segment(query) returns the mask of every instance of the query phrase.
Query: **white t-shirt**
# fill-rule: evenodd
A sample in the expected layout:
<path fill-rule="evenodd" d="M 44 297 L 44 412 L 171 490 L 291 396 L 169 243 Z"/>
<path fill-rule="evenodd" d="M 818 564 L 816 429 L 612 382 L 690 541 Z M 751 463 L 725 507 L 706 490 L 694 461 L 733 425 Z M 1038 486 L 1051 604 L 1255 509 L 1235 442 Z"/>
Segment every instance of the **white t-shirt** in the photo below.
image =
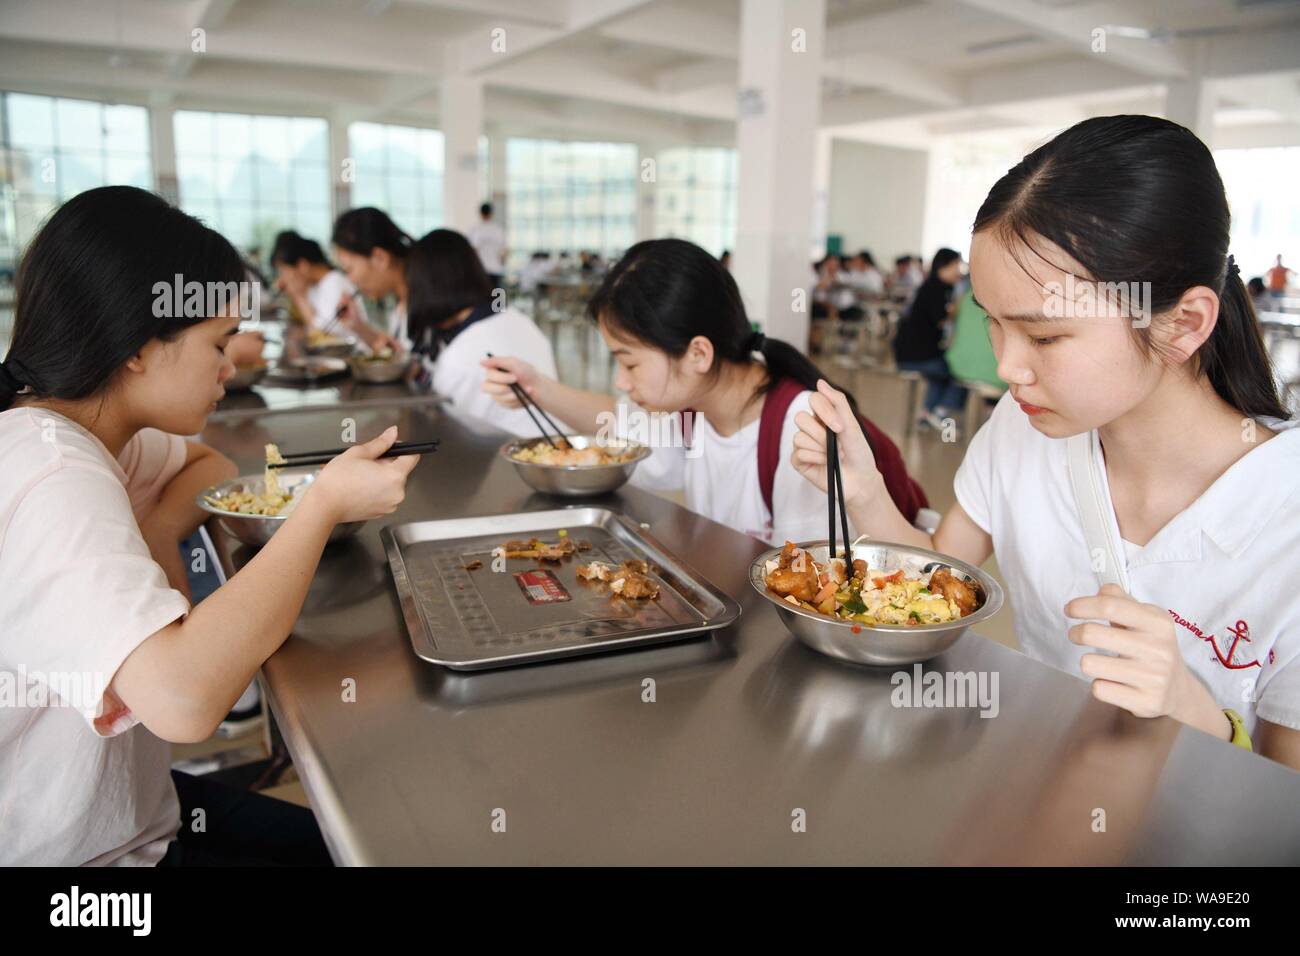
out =
<path fill-rule="evenodd" d="M 321 330 L 333 323 L 336 334 L 342 331 L 334 320 L 340 304 L 344 296 L 353 294 L 356 290 L 354 285 L 339 270 L 330 270 L 321 280 L 310 287 L 306 293 L 313 310 L 312 326 Z M 356 302 L 357 313 L 363 321 L 368 320 L 364 304 L 359 297 Z"/>
<path fill-rule="evenodd" d="M 387 316 L 387 333 L 400 342 L 405 350 L 409 351 L 414 345 L 408 333 L 408 315 L 406 305 L 399 302 L 389 312 Z"/>
<path fill-rule="evenodd" d="M 485 272 L 491 275 L 500 275 L 504 270 L 502 258 L 506 243 L 505 233 L 498 224 L 491 220 L 481 221 L 470 228 L 467 238 L 478 254 Z"/>
<path fill-rule="evenodd" d="M 1220 705 L 1240 712 L 1252 732 L 1258 718 L 1300 730 L 1300 594 L 1288 582 L 1287 569 L 1295 567 L 1296 530 L 1300 522 L 1300 421 L 1263 423 L 1284 431 L 1248 452 L 1143 547 L 1125 541 L 1127 573 L 1133 598 L 1169 609 L 1186 665 L 1207 685 Z M 1065 441 L 1048 438 L 1036 430 L 1008 393 L 973 439 L 954 481 L 955 497 L 974 522 L 991 535 L 1000 568 L 1011 591 L 1018 640 L 1024 653 L 1080 677 L 1078 661 L 1089 649 L 1070 643 L 1066 631 L 1079 621 L 1066 618 L 1063 605 L 1075 597 L 1095 595 L 1099 588 L 1070 486 Z M 1111 505 L 1108 517 L 1118 539 L 1118 524 Z"/>
<path fill-rule="evenodd" d="M 0 708 L 0 865 L 154 865 L 179 829 L 179 805 L 170 774 L 170 745 L 152 734 L 106 690 L 119 666 L 143 640 L 189 612 L 190 605 L 151 556 L 138 524 L 156 505 L 165 486 L 185 464 L 185 440 L 148 428 L 134 435 L 115 462 L 98 439 L 65 417 L 41 408 L 15 408 L 0 413 L 0 579 L 0 678 L 26 705 Z"/>
<path fill-rule="evenodd" d="M 511 306 L 499 313 L 479 321 L 466 328 L 439 351 L 432 369 L 432 389 L 447 398 L 456 412 L 480 418 L 502 429 L 521 436 L 541 436 L 538 428 L 523 408 L 505 408 L 480 389 L 487 373 L 480 363 L 489 351 L 498 356 L 513 356 L 529 362 L 542 374 L 554 378 L 558 376 L 550 340 L 527 315 Z"/>
<path fill-rule="evenodd" d="M 758 470 L 757 451 L 761 417 L 730 436 L 721 436 L 703 415 L 695 414 L 689 449 L 668 440 L 669 435 L 680 436 L 680 416 L 673 414 L 652 415 L 627 400 L 620 403 L 613 430 L 618 437 L 650 444 L 654 450 L 635 470 L 629 483 L 651 490 L 684 489 L 687 507 L 715 521 L 777 546 L 788 539 L 797 542 L 825 539 L 828 531 L 827 497 L 794 469 L 791 460 L 796 426 L 793 419 L 801 411 L 810 411 L 810 391 L 801 392 L 791 403 L 783 421 L 778 462 L 773 484 L 772 499 L 775 522 L 763 501 Z"/>

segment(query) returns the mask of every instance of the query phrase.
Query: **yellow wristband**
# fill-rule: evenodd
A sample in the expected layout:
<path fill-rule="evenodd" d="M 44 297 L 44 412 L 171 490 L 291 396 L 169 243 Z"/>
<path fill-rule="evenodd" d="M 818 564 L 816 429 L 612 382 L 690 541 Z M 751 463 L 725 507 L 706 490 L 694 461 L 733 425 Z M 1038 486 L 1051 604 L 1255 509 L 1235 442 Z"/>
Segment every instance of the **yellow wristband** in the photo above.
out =
<path fill-rule="evenodd" d="M 1231 739 L 1232 744 L 1243 748 L 1249 751 L 1253 751 L 1252 742 L 1246 730 L 1243 718 L 1235 710 L 1225 708 L 1224 713 L 1232 726 L 1233 732 Z"/>

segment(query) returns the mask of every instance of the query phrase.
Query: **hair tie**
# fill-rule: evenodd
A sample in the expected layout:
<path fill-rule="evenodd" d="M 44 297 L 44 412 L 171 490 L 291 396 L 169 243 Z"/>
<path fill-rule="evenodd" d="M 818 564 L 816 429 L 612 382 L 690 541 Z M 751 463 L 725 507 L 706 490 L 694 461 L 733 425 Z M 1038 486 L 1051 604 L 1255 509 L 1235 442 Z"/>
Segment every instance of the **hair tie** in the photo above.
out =
<path fill-rule="evenodd" d="M 1229 279 L 1240 274 L 1240 270 L 1233 255 L 1229 254 L 1227 257 L 1227 270 L 1226 277 Z"/>
<path fill-rule="evenodd" d="M 765 334 L 761 331 L 755 330 L 751 335 L 747 341 L 747 352 L 761 352 L 766 339 Z"/>
<path fill-rule="evenodd" d="M 22 373 L 18 371 L 16 359 L 6 361 L 0 361 L 0 384 L 15 393 L 22 391 L 27 385 L 16 376 Z"/>

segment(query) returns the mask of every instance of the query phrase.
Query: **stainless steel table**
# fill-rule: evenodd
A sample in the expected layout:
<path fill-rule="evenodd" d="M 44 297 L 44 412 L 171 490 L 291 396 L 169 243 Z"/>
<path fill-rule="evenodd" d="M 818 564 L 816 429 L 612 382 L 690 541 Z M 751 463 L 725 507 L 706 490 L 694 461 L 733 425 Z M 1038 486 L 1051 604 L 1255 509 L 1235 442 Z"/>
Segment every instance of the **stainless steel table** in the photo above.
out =
<path fill-rule="evenodd" d="M 361 382 L 348 375 L 331 379 L 309 386 L 282 384 L 266 379 L 249 390 L 230 393 L 221 401 L 209 420 L 213 422 L 233 421 L 259 417 L 269 412 L 337 410 L 373 406 L 430 405 L 445 402 L 443 397 L 433 393 L 415 391 L 404 382 L 382 384 Z"/>
<path fill-rule="evenodd" d="M 353 541 L 327 549 L 294 633 L 263 669 L 271 706 L 337 862 L 347 864 L 1003 864 L 1294 864 L 1300 861 L 1300 774 L 1166 719 L 1141 720 L 1092 700 L 1085 683 L 970 633 L 925 671 L 997 674 L 998 716 L 983 718 L 976 709 L 894 707 L 891 675 L 826 660 L 796 642 L 746 581 L 746 568 L 763 545 L 651 494 L 626 489 L 602 500 L 651 525 L 652 532 L 745 606 L 740 623 L 712 637 L 643 651 L 478 674 L 456 674 L 417 659 L 408 641 L 378 535 L 382 522 L 371 523 Z M 371 406 L 354 412 L 362 439 L 396 422 L 404 439 L 442 438 L 441 450 L 418 466 L 395 522 L 557 507 L 557 500 L 532 493 L 495 454 L 502 435 L 431 408 Z M 267 439 L 292 449 L 337 445 L 340 413 L 322 410 L 211 424 L 204 438 L 254 471 Z M 252 554 L 227 540 L 218 543 L 229 572 Z M 646 679 L 654 679 L 654 702 L 644 701 Z"/>

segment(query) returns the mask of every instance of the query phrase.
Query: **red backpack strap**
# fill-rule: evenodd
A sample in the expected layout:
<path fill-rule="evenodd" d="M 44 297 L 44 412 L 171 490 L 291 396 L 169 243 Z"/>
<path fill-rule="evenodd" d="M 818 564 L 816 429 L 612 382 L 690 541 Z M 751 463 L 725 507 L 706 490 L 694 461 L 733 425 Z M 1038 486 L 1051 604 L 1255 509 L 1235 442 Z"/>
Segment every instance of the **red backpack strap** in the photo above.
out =
<path fill-rule="evenodd" d="M 772 497 L 776 471 L 779 465 L 781 433 L 790 404 L 806 389 L 795 380 L 786 378 L 777 383 L 767 394 L 760 420 L 758 443 L 758 463 L 761 492 L 768 514 L 774 518 Z M 901 453 L 893 441 L 868 418 L 858 415 L 889 495 L 908 522 L 914 522 L 919 509 L 929 506 L 926 495 L 920 486 L 908 473 Z"/>
<path fill-rule="evenodd" d="M 769 516 L 773 516 L 773 495 L 774 481 L 780 458 L 782 430 L 789 407 L 796 397 L 807 389 L 794 379 L 786 378 L 777 382 L 766 394 L 760 418 L 757 453 L 760 488 Z"/>

